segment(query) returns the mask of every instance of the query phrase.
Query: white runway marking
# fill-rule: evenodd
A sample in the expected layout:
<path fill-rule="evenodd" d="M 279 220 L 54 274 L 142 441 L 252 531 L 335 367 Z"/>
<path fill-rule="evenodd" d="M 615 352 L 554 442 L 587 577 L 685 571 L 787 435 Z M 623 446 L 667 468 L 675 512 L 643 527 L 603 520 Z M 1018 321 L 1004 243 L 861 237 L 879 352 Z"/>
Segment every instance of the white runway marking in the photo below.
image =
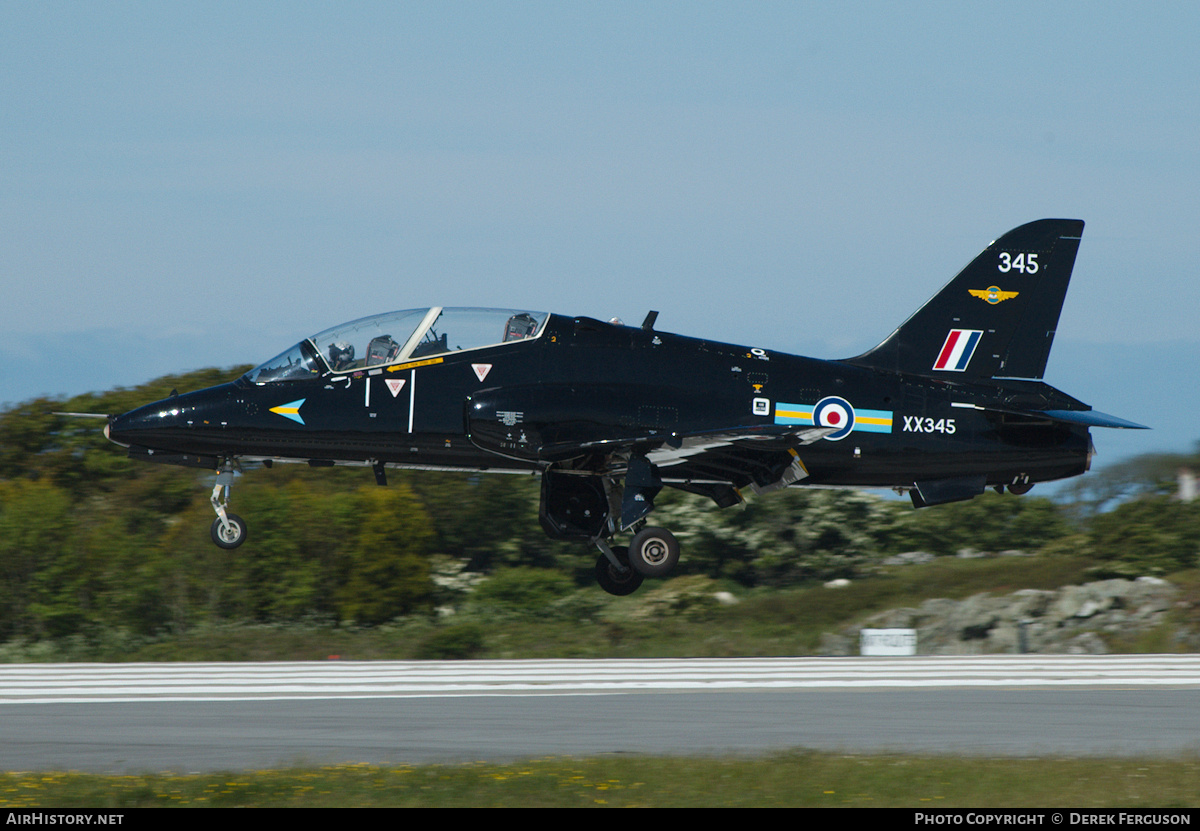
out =
<path fill-rule="evenodd" d="M 904 658 L 828 658 L 362 662 L 145 664 L 42 664 L 0 665 L 0 703 L 329 699 L 465 696 L 595 695 L 651 692 L 901 688 L 1200 688 L 1200 656 L 1190 655 L 1038 656 L 947 656 Z"/>

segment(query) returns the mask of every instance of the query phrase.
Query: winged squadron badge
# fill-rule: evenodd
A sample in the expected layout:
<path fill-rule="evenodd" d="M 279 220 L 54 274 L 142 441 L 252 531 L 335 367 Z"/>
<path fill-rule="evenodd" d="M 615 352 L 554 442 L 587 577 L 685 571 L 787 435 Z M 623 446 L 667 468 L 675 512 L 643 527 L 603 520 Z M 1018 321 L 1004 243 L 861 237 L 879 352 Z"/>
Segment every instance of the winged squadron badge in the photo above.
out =
<path fill-rule="evenodd" d="M 968 290 L 969 294 L 979 298 L 992 305 L 998 304 L 1003 301 L 1017 297 L 1020 292 L 1012 291 L 1002 291 L 998 286 L 991 286 L 985 290 L 974 289 Z"/>

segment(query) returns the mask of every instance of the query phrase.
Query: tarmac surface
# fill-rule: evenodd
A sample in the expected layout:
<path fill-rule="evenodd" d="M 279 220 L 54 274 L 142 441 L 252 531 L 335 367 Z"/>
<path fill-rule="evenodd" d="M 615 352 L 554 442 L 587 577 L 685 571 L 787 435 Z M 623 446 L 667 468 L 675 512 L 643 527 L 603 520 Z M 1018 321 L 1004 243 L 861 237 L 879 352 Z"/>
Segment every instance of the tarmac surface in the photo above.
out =
<path fill-rule="evenodd" d="M 427 763 L 611 754 L 753 755 L 796 748 L 853 753 L 885 752 L 998 756 L 1194 756 L 1200 753 L 1200 658 L 1193 656 L 990 656 L 986 657 L 588 661 L 387 662 L 287 664 L 0 665 L 0 768 L 7 770 L 70 770 L 114 772 L 239 770 L 342 763 Z"/>

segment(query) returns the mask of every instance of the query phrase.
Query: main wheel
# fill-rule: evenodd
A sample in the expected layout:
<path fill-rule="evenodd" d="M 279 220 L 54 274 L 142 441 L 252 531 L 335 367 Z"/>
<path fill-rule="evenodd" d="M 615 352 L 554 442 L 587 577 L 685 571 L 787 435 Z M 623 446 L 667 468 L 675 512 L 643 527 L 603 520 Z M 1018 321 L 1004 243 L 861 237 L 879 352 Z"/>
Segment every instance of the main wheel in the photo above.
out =
<path fill-rule="evenodd" d="M 635 535 L 629 547 L 629 562 L 634 570 L 647 577 L 661 577 L 669 573 L 677 564 L 680 554 L 679 544 L 673 534 L 664 528 L 646 527 Z"/>
<path fill-rule="evenodd" d="M 215 518 L 211 527 L 211 536 L 214 543 L 224 549 L 233 549 L 245 542 L 247 535 L 247 527 L 245 521 L 240 517 L 231 513 L 227 513 L 228 526 L 224 525 L 219 517 Z"/>
<path fill-rule="evenodd" d="M 1017 484 L 1011 484 L 1007 486 L 1009 492 L 1015 495 L 1023 495 L 1029 492 L 1033 487 L 1035 483 L 1030 483 Z"/>
<path fill-rule="evenodd" d="M 617 596 L 626 596 L 637 590 L 643 582 L 643 575 L 628 567 L 628 555 L 625 547 L 615 546 L 611 550 L 617 558 L 626 568 L 622 571 L 618 571 L 603 553 L 598 557 L 595 569 L 597 581 L 603 590 L 610 594 Z"/>

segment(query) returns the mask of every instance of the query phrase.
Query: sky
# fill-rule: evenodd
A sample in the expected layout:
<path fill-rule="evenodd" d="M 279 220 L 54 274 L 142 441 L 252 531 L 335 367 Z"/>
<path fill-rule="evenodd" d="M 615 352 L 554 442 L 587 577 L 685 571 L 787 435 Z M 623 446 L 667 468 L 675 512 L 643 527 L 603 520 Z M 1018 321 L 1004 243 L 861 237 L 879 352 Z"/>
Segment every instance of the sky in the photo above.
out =
<path fill-rule="evenodd" d="M 135 385 L 170 372 L 263 361 L 316 331 L 365 314 L 431 305 L 500 306 L 639 322 L 653 308 L 662 330 L 826 358 L 847 357 L 875 345 L 995 238 L 1016 225 L 1043 217 L 1078 217 L 1088 222 L 1045 380 L 1103 411 L 1155 427 L 1154 431 L 1093 431 L 1103 462 L 1152 451 L 1189 452 L 1197 439 L 1200 283 L 1194 271 L 1200 218 L 1200 4 L 1177 2 L 673 2 L 89 3 L 0 1 L 0 403 Z"/>

